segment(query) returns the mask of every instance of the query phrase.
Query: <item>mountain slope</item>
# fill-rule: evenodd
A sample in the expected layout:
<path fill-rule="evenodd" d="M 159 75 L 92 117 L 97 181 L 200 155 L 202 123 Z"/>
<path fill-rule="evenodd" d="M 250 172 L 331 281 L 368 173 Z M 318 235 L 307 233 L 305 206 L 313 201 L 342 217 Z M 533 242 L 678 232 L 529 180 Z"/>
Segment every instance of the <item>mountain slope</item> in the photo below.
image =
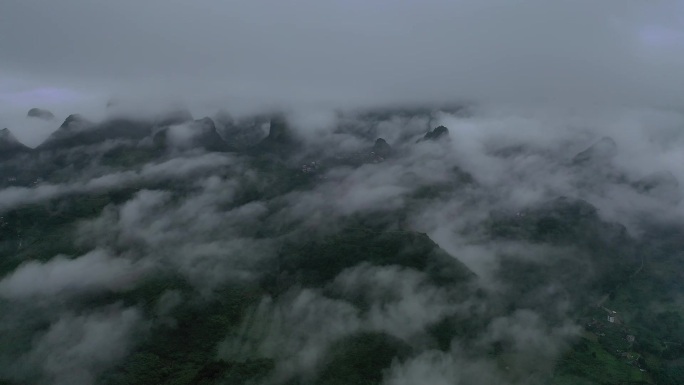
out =
<path fill-rule="evenodd" d="M 56 131 L 52 134 L 43 142 L 36 149 L 40 151 L 62 149 L 97 144 L 108 140 L 121 139 L 129 139 L 138 140 L 150 135 L 152 131 L 151 124 L 144 121 L 138 121 L 126 119 L 113 119 L 97 124 L 90 122 L 78 115 L 70 115 Z"/>
<path fill-rule="evenodd" d="M 20 154 L 26 154 L 31 152 L 31 149 L 19 142 L 9 129 L 5 128 L 0 131 L 0 159 L 8 159 Z"/>

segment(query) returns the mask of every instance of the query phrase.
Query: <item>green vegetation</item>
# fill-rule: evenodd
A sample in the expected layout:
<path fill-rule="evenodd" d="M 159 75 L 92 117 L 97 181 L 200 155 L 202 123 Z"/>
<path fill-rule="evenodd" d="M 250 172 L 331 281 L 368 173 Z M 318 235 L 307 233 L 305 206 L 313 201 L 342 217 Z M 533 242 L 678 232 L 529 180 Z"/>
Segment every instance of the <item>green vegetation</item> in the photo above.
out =
<path fill-rule="evenodd" d="M 649 376 L 638 368 L 625 362 L 606 350 L 600 343 L 582 337 L 573 347 L 573 349 L 560 360 L 556 369 L 553 385 L 570 384 L 579 379 L 585 383 L 590 384 L 646 384 L 651 383 Z"/>
<path fill-rule="evenodd" d="M 437 282 L 457 284 L 462 283 L 475 276 L 461 262 L 449 256 L 424 234 L 407 231 L 384 232 L 376 230 L 371 227 L 354 227 L 350 226 L 337 233 L 308 242 L 286 245 L 278 259 L 278 274 L 287 273 L 296 274 L 296 283 L 307 286 L 320 286 L 332 279 L 345 269 L 364 263 L 380 266 L 398 265 L 426 272 Z"/>
<path fill-rule="evenodd" d="M 161 323 L 151 330 L 148 337 L 124 363 L 104 376 L 102 382 L 111 385 L 138 384 L 171 384 L 175 385 L 224 383 L 245 384 L 267 375 L 273 367 L 273 362 L 269 360 L 257 360 L 242 362 L 230 362 L 219 360 L 217 356 L 217 345 L 237 327 L 245 310 L 260 298 L 260 292 L 246 287 L 226 287 L 215 294 L 215 300 L 183 305 L 170 314 L 175 321 L 169 324 Z M 139 300 L 160 297 L 152 289 L 136 291 Z M 166 289 L 174 288 L 182 290 L 182 287 L 167 285 Z"/>
<path fill-rule="evenodd" d="M 101 162 L 103 165 L 113 167 L 128 168 L 140 165 L 151 161 L 160 156 L 160 152 L 158 149 L 130 147 L 131 146 L 120 145 L 104 153 L 101 157 Z"/>
<path fill-rule="evenodd" d="M 375 385 L 381 383 L 383 370 L 388 368 L 394 360 L 401 360 L 409 356 L 411 349 L 407 344 L 387 334 L 375 333 L 362 333 L 341 340 L 331 346 L 328 353 L 327 362 L 316 383 L 322 385 L 344 385 L 348 384 L 369 385 Z"/>
<path fill-rule="evenodd" d="M 132 339 L 125 358 L 94 370 L 99 385 L 161 384 L 188 385 L 284 383 L 288 385 L 379 385 L 388 369 L 430 350 L 442 356 L 462 354 L 464 363 L 483 361 L 511 382 L 553 379 L 551 384 L 642 384 L 679 385 L 684 383 L 683 241 L 680 230 L 651 229 L 641 241 L 629 235 L 623 225 L 604 221 L 591 203 L 563 197 L 519 212 L 493 212 L 486 221 L 467 223 L 470 244 L 461 244 L 475 265 L 478 250 L 487 254 L 482 263 L 489 264 L 481 281 L 468 267 L 439 247 L 428 235 L 410 229 L 412 214 L 429 204 L 435 207 L 459 194 L 473 196 L 479 193 L 476 177 L 456 167 L 445 168 L 448 181 L 418 185 L 403 197 L 405 206 L 395 210 L 370 209 L 348 216 L 329 208 L 332 215 L 317 222 L 302 215 L 289 215 L 297 195 L 325 183 L 322 173 L 334 166 L 345 171 L 364 164 L 364 171 L 382 170 L 380 163 L 397 155 L 382 139 L 383 158 L 362 151 L 346 157 L 331 157 L 301 171 L 298 165 L 300 144 L 278 121 L 266 140 L 244 152 L 230 155 L 235 164 L 198 173 L 182 180 L 161 177 L 104 191 L 73 192 L 6 210 L 0 219 L 0 278 L 28 261 L 46 261 L 60 254 L 71 259 L 106 245 L 136 266 L 141 260 L 155 266 L 141 272 L 134 285 L 36 298 L 26 301 L 0 296 L 0 366 L 4 369 L 31 352 L 42 337 L 66 312 L 79 316 L 118 306 L 140 312 L 141 335 Z M 132 141 L 101 143 L 111 135 L 102 130 L 87 139 L 93 146 L 57 151 L 71 141 L 57 141 L 37 156 L 19 181 L 28 186 L 39 176 L 50 182 L 71 181 L 74 171 L 87 170 L 91 176 L 114 170 L 139 170 L 141 166 L 173 155 L 163 145 L 164 133 L 157 137 L 159 148 L 134 147 L 135 124 L 123 123 L 121 134 Z M 274 334 L 299 327 L 279 324 L 299 319 L 282 310 L 290 298 L 309 293 L 296 310 L 313 318 L 324 312 L 323 319 L 332 324 L 337 314 L 348 314 L 351 322 L 316 342 L 317 359 L 307 373 L 299 373 L 273 353 L 251 348 Z M 164 190 L 170 197 L 159 222 L 128 231 L 161 234 L 159 243 L 141 241 L 121 242 L 77 239 L 78 228 L 105 212 L 115 218 L 117 209 L 142 189 Z M 238 241 L 235 249 L 223 242 L 232 237 L 267 243 L 269 251 L 225 266 L 241 278 L 197 284 L 196 270 L 211 270 L 244 251 Z M 350 268 L 362 273 L 369 265 L 391 291 L 403 284 L 395 276 L 410 278 L 395 302 L 394 294 L 344 290 L 335 278 Z M 212 259 L 207 265 L 185 248 L 176 255 L 161 244 L 171 237 L 181 237 L 200 209 L 210 220 L 199 236 Z M 281 305 L 263 330 L 245 332 L 249 318 L 271 304 Z M 557 356 L 554 352 L 575 333 L 570 325 L 583 325 L 582 337 Z M 224 354 L 224 342 L 242 341 L 250 354 Z M 243 218 L 235 209 L 254 202 L 258 218 Z M 419 325 L 414 329 L 392 335 L 404 320 Z M 203 178 L 218 188 L 204 195 Z M 29 373 L 29 382 L 38 382 L 42 373 Z M 180 210 L 180 225 L 171 219 L 174 210 Z M 415 298 L 402 298 L 413 290 L 421 292 Z M 288 351 L 277 338 L 278 345 L 268 349 Z M 407 171 L 404 181 L 416 177 L 415 171 Z M 103 169 L 90 168 L 94 158 Z M 5 169 L 20 172 L 14 163 Z M 364 135 L 375 138 L 371 128 Z M 217 267 L 215 276 L 227 271 Z M 321 323 L 320 328 L 340 326 Z M 324 148 L 315 155 L 326 156 Z M 617 317 L 609 323 L 607 314 Z"/>

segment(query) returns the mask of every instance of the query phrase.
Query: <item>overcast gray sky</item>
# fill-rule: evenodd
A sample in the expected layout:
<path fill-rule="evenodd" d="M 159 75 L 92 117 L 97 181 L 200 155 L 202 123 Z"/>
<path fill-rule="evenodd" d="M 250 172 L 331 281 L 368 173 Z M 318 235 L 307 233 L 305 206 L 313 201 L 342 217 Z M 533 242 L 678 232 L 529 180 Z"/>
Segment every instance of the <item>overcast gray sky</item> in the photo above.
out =
<path fill-rule="evenodd" d="M 7 116 L 38 105 L 56 110 L 57 116 L 80 109 L 98 111 L 112 95 L 133 95 L 150 99 L 175 98 L 209 109 L 256 107 L 270 103 L 287 103 L 291 105 L 353 106 L 371 103 L 444 101 L 465 98 L 525 101 L 578 101 L 676 105 L 684 99 L 684 1 L 678 0 L 355 0 L 333 1 L 295 0 L 228 1 L 220 0 L 128 0 L 106 1 L 78 0 L 0 0 L 0 115 L 0 124 L 11 122 Z"/>

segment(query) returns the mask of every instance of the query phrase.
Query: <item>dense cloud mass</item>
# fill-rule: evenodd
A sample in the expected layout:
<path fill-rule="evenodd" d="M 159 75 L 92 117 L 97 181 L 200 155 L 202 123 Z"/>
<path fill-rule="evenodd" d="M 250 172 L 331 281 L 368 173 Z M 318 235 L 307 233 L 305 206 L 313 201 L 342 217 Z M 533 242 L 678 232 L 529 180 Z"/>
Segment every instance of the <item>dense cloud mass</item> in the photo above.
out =
<path fill-rule="evenodd" d="M 11 0 L 0 3 L 0 129 L 0 171 L 0 384 L 206 384 L 294 385 L 353 384 L 403 385 L 424 384 L 683 384 L 684 317 L 682 313 L 684 137 L 684 9 L 680 2 L 495 0 L 363 2 L 121 1 L 115 2 Z"/>
<path fill-rule="evenodd" d="M 110 366 L 112 362 L 122 358 L 127 352 L 132 339 L 142 326 L 139 312 L 135 308 L 123 309 L 115 307 L 92 314 L 80 315 L 66 314 L 51 326 L 47 332 L 35 341 L 32 351 L 25 357 L 26 365 L 41 369 L 44 377 L 38 381 L 57 384 L 94 384 L 98 373 Z"/>
<path fill-rule="evenodd" d="M 0 291 L 3 297 L 17 299 L 30 299 L 34 297 L 58 296 L 63 293 L 85 291 L 94 291 L 107 288 L 114 289 L 118 286 L 122 285 L 131 274 L 133 270 L 130 261 L 123 259 L 112 259 L 108 257 L 100 250 L 96 250 L 88 254 L 74 259 L 68 259 L 58 256 L 43 264 L 35 262 L 30 262 L 20 267 L 10 276 L 0 281 Z"/>
<path fill-rule="evenodd" d="M 191 105 L 202 115 L 227 107 L 242 112 L 277 106 L 305 110 L 404 103 L 449 102 L 456 100 L 491 100 L 503 102 L 595 105 L 599 104 L 676 107 L 683 96 L 684 63 L 682 5 L 679 1 L 560 1 L 527 0 L 515 1 L 436 0 L 383 3 L 357 1 L 326 4 L 309 0 L 286 4 L 278 1 L 225 3 L 213 0 L 191 2 L 167 1 L 93 3 L 83 0 L 70 0 L 56 3 L 43 0 L 5 1 L 1 6 L 0 51 L 5 53 L 0 77 L 1 125 L 21 129 L 16 135 L 34 146 L 50 132 L 50 123 L 37 119 L 25 120 L 26 112 L 32 107 L 48 108 L 61 119 L 76 110 L 98 118 L 107 113 L 106 107 L 130 110 L 152 110 L 170 99 Z"/>

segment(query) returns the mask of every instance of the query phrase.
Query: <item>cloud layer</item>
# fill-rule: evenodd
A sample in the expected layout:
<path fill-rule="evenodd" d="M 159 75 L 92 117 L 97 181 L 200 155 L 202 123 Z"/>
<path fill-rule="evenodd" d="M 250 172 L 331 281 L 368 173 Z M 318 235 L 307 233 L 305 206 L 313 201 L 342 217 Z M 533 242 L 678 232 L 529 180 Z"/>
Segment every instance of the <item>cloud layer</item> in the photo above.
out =
<path fill-rule="evenodd" d="M 42 0 L 3 2 L 1 13 L 7 15 L 0 28 L 0 49 L 7 56 L 0 75 L 0 98 L 9 101 L 9 109 L 3 108 L 2 115 L 26 111 L 35 105 L 55 109 L 62 118 L 74 110 L 102 115 L 108 97 L 136 97 L 140 100 L 183 100 L 203 115 L 221 108 L 237 110 L 260 108 L 273 105 L 342 107 L 399 102 L 441 102 L 465 99 L 564 104 L 622 103 L 675 106 L 682 98 L 684 72 L 682 4 L 677 1 L 564 1 L 551 3 L 539 0 L 501 1 L 424 1 L 323 3 L 305 0 L 285 5 L 278 1 L 225 3 L 213 0 L 189 2 L 171 1 L 92 3 L 81 0 L 69 0 L 58 4 Z M 3 123 L 21 131 L 21 121 L 4 119 Z"/>

